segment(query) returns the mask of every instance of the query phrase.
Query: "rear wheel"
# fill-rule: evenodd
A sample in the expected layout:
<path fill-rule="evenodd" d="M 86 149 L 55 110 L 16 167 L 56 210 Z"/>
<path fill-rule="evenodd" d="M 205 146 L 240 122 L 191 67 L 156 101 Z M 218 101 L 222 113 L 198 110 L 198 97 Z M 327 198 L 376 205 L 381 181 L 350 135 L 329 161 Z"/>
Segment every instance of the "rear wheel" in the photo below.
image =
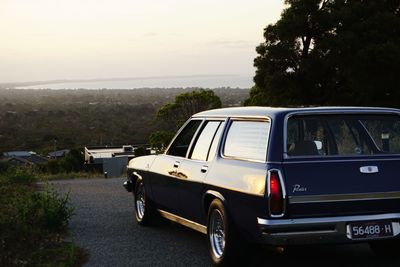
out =
<path fill-rule="evenodd" d="M 211 259 L 214 266 L 233 266 L 235 262 L 238 258 L 239 246 L 239 239 L 237 238 L 237 234 L 233 230 L 234 226 L 221 201 L 215 198 L 210 205 L 208 213 L 207 228 L 208 246 Z"/>
<path fill-rule="evenodd" d="M 136 183 L 134 194 L 135 204 L 135 215 L 137 223 L 144 226 L 147 226 L 158 221 L 159 216 L 153 204 L 150 199 L 148 199 L 144 185 L 142 180 L 138 179 Z"/>

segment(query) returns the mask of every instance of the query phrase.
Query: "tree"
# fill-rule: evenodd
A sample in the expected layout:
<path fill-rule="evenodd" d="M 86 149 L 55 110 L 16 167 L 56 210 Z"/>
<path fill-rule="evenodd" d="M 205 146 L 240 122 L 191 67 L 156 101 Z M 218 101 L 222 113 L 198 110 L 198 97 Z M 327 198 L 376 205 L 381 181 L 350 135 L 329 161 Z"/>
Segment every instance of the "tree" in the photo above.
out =
<path fill-rule="evenodd" d="M 244 101 L 244 106 L 259 106 L 268 105 L 268 101 L 266 96 L 262 90 L 256 85 L 250 89 L 250 97 Z"/>
<path fill-rule="evenodd" d="M 80 151 L 76 149 L 72 149 L 65 157 L 59 160 L 58 163 L 60 171 L 63 171 L 68 173 L 71 172 L 77 172 L 83 170 L 84 156 Z"/>
<path fill-rule="evenodd" d="M 161 130 L 150 134 L 149 141 L 151 147 L 161 151 L 165 149 L 172 139 L 177 129 L 181 127 L 186 120 L 190 118 L 194 114 L 206 110 L 218 108 L 222 106 L 220 98 L 211 90 L 200 89 L 190 92 L 182 93 L 176 96 L 174 102 L 166 104 L 159 109 L 157 113 L 157 117 L 162 124 L 160 126 Z"/>
<path fill-rule="evenodd" d="M 279 21 L 266 27 L 264 31 L 265 41 L 256 48 L 258 55 L 253 62 L 257 72 L 254 78 L 257 87 L 252 88 L 247 104 L 270 105 L 274 106 L 283 105 L 363 105 L 400 107 L 400 101 L 400 76 L 398 72 L 400 68 L 400 0 L 286 0 L 287 7 L 283 12 Z"/>
<path fill-rule="evenodd" d="M 134 153 L 136 158 L 137 157 L 147 155 L 151 154 L 149 153 L 151 152 L 147 150 L 145 146 L 137 146 L 139 147 L 135 148 Z"/>
<path fill-rule="evenodd" d="M 165 131 L 156 131 L 158 132 L 151 133 L 149 137 L 149 141 L 151 148 L 155 149 L 159 151 L 163 151 L 167 146 L 170 142 L 174 136 L 174 134 L 173 132 Z"/>
<path fill-rule="evenodd" d="M 201 89 L 199 90 L 195 90 L 191 92 L 183 93 L 176 96 L 174 103 L 169 103 L 161 107 L 158 112 L 157 115 L 158 118 L 166 121 L 169 125 L 173 125 L 178 128 L 191 116 L 196 113 L 206 110 L 220 108 L 222 104 L 220 98 L 211 90 L 207 90 Z"/>

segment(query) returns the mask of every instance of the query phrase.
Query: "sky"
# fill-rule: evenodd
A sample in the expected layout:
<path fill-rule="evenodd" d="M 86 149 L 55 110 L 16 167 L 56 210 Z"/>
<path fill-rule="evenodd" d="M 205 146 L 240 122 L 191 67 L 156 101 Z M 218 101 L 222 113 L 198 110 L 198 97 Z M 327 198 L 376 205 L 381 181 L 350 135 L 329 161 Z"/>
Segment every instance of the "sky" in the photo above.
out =
<path fill-rule="evenodd" d="M 253 60 L 256 55 L 255 47 L 263 41 L 263 29 L 269 24 L 277 21 L 284 7 L 283 0 L 253 0 L 249 1 L 237 0 L 222 1 L 217 0 L 80 0 L 0 0 L 0 83 L 61 79 L 80 79 L 126 77 L 199 75 L 212 75 L 229 74 L 247 76 L 254 76 Z"/>

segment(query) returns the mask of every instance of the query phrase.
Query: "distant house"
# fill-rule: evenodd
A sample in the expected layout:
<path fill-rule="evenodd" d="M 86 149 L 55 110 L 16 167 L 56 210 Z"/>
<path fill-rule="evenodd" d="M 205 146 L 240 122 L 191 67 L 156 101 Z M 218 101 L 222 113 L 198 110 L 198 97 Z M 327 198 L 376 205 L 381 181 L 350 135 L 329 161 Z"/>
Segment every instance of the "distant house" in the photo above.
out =
<path fill-rule="evenodd" d="M 46 164 L 48 161 L 48 159 L 39 155 L 32 151 L 12 151 L 8 152 L 4 152 L 3 155 L 7 160 L 9 162 L 12 164 L 19 166 L 29 166 L 39 164 Z"/>
<path fill-rule="evenodd" d="M 32 154 L 36 154 L 35 152 L 31 151 L 11 151 L 9 152 L 4 152 L 3 155 L 5 157 L 9 157 L 7 158 L 14 157 L 28 157 L 32 155 Z"/>
<path fill-rule="evenodd" d="M 51 159 L 56 159 L 61 158 L 66 156 L 70 151 L 69 149 L 63 149 L 65 150 L 60 150 L 48 153 L 48 157 Z"/>
<path fill-rule="evenodd" d="M 86 164 L 101 164 L 103 163 L 103 159 L 107 158 L 120 157 L 124 157 L 133 158 L 135 154 L 134 153 L 135 148 L 133 146 L 129 145 L 126 145 L 122 146 L 99 146 L 85 147 L 84 151 L 85 161 Z"/>
<path fill-rule="evenodd" d="M 135 148 L 130 145 L 125 145 L 123 146 L 113 146 L 91 147 L 85 147 L 84 151 L 85 159 L 85 164 L 94 166 L 98 169 L 102 170 L 106 177 L 119 177 L 125 174 L 127 164 L 129 160 L 135 156 Z"/>
<path fill-rule="evenodd" d="M 8 162 L 13 165 L 22 167 L 23 166 L 32 166 L 35 164 L 30 161 L 26 159 L 18 157 L 13 157 L 8 159 Z"/>

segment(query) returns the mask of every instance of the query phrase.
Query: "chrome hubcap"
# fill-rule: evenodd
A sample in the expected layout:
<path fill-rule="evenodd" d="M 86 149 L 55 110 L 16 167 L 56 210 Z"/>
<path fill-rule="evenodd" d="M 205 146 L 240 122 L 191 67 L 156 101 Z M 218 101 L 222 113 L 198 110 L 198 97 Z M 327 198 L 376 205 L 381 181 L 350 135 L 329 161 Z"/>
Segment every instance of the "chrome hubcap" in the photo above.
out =
<path fill-rule="evenodd" d="M 220 211 L 216 209 L 212 211 L 210 219 L 210 224 L 209 235 L 212 251 L 215 257 L 219 258 L 223 255 L 225 246 L 225 227 L 221 212 Z"/>
<path fill-rule="evenodd" d="M 136 208 L 138 217 L 141 219 L 144 217 L 145 209 L 145 193 L 144 189 L 143 184 L 140 184 L 137 191 L 136 196 Z"/>

